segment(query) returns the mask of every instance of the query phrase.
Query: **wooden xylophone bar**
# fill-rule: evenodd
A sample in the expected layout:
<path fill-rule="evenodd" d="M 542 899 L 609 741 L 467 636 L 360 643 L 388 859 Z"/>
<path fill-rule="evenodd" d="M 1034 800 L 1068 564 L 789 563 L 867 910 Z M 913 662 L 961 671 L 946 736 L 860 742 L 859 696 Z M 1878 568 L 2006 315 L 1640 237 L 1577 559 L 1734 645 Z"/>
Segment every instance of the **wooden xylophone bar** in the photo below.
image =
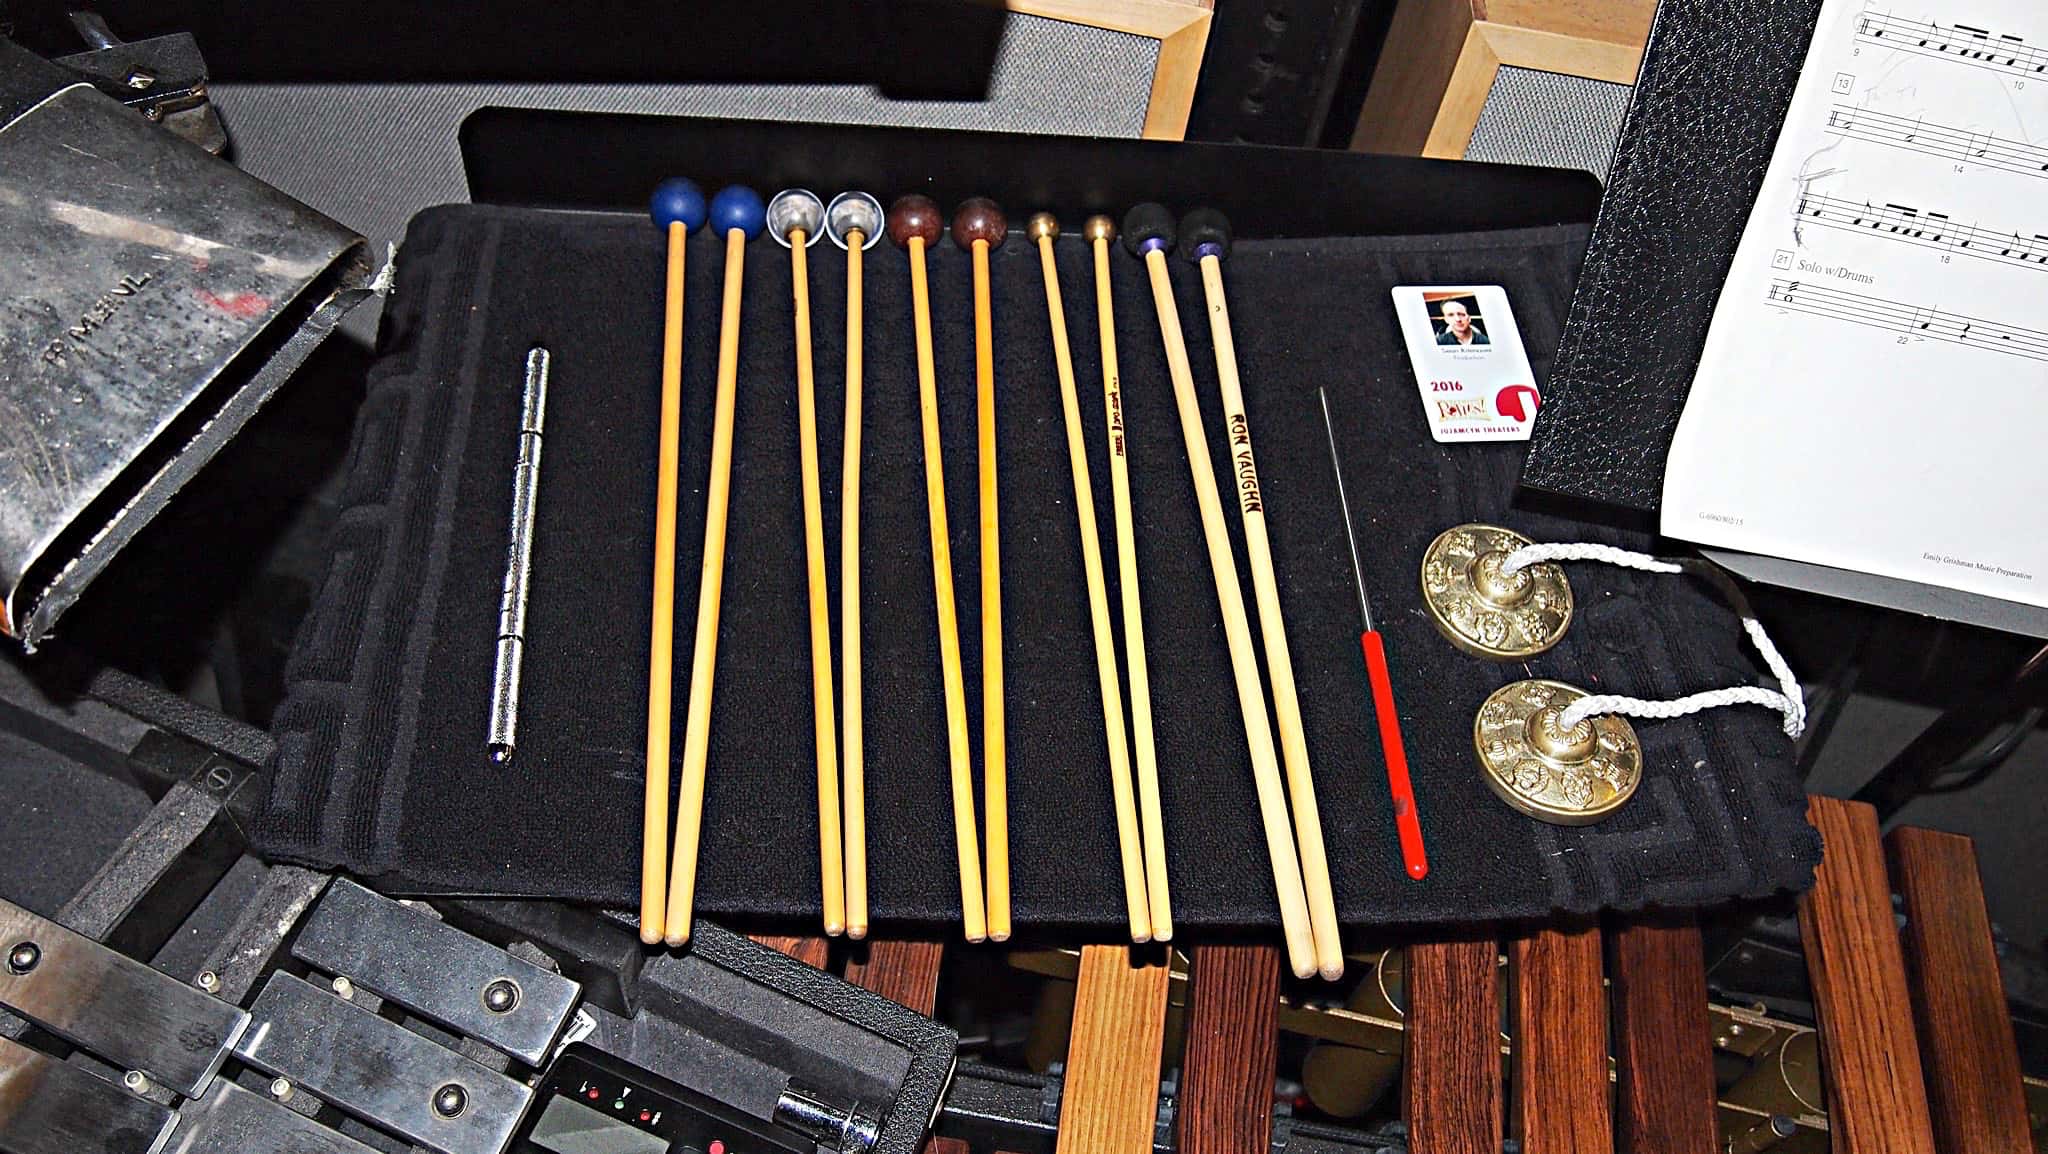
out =
<path fill-rule="evenodd" d="M 1700 928 L 1687 914 L 1517 930 L 1503 941 L 1484 931 L 1404 947 L 1405 1011 L 1340 1010 L 1292 1004 L 1283 993 L 1279 950 L 1261 945 L 1192 945 L 1184 972 L 1159 955 L 1117 946 L 1084 946 L 1071 966 L 1074 1005 L 1058 1122 L 1057 1154 L 1145 1154 L 1157 1148 L 1161 1059 L 1172 1002 L 1184 1033 L 1172 1147 L 1186 1154 L 1249 1154 L 1274 1148 L 1274 1084 L 1282 1030 L 1367 1049 L 1390 1044 L 1400 1062 L 1400 1110 L 1412 1154 L 1497 1154 L 1506 1135 L 1527 1154 L 1621 1150 L 1697 1154 L 1760 1149 L 1909 1152 L 2034 1150 L 2027 1094 L 2048 1089 L 2023 1080 L 1972 846 L 1965 837 L 1906 827 L 1880 838 L 1874 809 L 1858 803 L 1811 797 L 1808 811 L 1827 848 L 1813 889 L 1798 901 L 1798 926 L 1817 1019 L 1815 1031 L 1741 1007 L 1710 1006 Z M 876 940 L 846 970 L 848 980 L 929 1014 L 935 1005 L 942 945 Z M 1816 1052 L 1825 1108 L 1813 1088 L 1717 1092 L 1716 1050 L 1795 1067 L 1803 1044 Z M 822 939 L 759 939 L 819 966 L 828 956 Z M 926 1143 L 929 1154 L 996 1154 L 938 1136 Z M 1894 918 L 1893 892 L 1903 901 L 1904 931 Z"/>

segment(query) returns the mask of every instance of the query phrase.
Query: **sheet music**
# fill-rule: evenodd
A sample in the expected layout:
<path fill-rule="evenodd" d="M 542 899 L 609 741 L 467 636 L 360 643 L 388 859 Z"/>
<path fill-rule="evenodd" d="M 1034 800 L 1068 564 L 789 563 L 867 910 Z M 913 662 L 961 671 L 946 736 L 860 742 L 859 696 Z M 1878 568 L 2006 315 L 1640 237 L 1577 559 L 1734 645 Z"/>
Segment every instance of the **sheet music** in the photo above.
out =
<path fill-rule="evenodd" d="M 1715 311 L 1699 368 L 1668 458 L 1661 515 L 1663 532 L 1686 540 L 1928 583 L 2048 607 L 2048 153 L 2048 9 L 2036 0 L 1826 0 L 1777 147 Z"/>

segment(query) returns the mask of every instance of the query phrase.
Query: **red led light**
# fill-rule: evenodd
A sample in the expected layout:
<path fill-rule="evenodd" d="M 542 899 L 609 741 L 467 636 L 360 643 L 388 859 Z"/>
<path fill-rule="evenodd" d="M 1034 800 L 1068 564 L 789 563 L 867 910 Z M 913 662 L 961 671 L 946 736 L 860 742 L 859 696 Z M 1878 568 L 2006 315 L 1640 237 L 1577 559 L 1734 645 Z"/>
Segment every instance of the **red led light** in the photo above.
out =
<path fill-rule="evenodd" d="M 722 1140 L 717 1139 L 713 1139 L 709 1145 L 707 1154 L 726 1154 L 726 1147 Z"/>
<path fill-rule="evenodd" d="M 644 1123 L 650 1121 L 652 1116 L 650 1111 L 642 1110 L 638 1116 L 638 1120 Z"/>
<path fill-rule="evenodd" d="M 600 1089 L 593 1087 L 587 1091 L 587 1097 L 594 1102 L 600 1098 Z"/>

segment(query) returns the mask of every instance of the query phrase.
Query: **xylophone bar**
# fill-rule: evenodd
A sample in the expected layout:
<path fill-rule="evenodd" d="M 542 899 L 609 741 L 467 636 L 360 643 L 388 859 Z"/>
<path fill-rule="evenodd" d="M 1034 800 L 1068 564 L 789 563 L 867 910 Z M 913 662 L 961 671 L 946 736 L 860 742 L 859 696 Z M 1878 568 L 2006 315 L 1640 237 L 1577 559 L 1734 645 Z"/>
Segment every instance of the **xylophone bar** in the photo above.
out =
<path fill-rule="evenodd" d="M 1825 1065 L 1830 1138 L 1838 1154 L 1862 1154 L 1866 1151 L 1934 1152 L 1931 1121 L 1875 811 L 1865 804 L 1815 797 L 1809 799 L 1808 817 L 1823 838 L 1824 856 L 1813 889 L 1799 899 L 1799 922 Z"/>
<path fill-rule="evenodd" d="M 1495 941 L 1490 937 L 1413 945 L 1408 948 L 1406 966 L 1407 1016 L 1403 1077 L 1404 1117 L 1408 1122 L 1412 1154 L 1497 1154 L 1502 1139 L 1501 1054 L 1498 1008 L 1498 955 Z"/>
<path fill-rule="evenodd" d="M 1972 842 L 1967 837 L 1902 826 L 1884 838 L 1893 882 L 1903 901 L 1906 918 L 1903 945 L 1937 1145 L 1942 1150 L 2028 1150 L 2031 1140 L 2014 1030 L 2001 982 Z"/>
<path fill-rule="evenodd" d="M 857 949 L 848 962 L 844 976 L 847 981 L 928 1016 L 935 1012 L 937 987 L 943 954 L 943 944 L 933 941 L 905 941 L 881 940 L 867 942 L 865 950 Z"/>
<path fill-rule="evenodd" d="M 1690 914 L 1660 920 L 1641 919 L 1619 927 L 1611 935 L 1612 1026 L 1617 1085 L 1617 1140 L 1619 1150 L 1664 1150 L 1672 1154 L 1712 1154 L 1717 1150 L 1716 1085 L 1709 1035 L 1708 994 L 1701 935 Z"/>
<path fill-rule="evenodd" d="M 1158 1110 L 1162 1048 L 1166 1024 L 1170 970 L 1165 957 L 1134 957 L 1132 948 L 1122 946 L 1089 946 L 1082 948 L 1065 1070 L 1066 1080 L 1055 1154 L 1148 1154 L 1152 1150 Z"/>
<path fill-rule="evenodd" d="M 1270 1143 L 1273 1091 L 1277 1059 L 1277 1014 L 1281 969 L 1279 950 L 1271 946 L 1196 946 L 1190 953 L 1190 990 L 1179 1124 L 1180 1154 L 1230 1154 L 1267 1149 Z"/>
<path fill-rule="evenodd" d="M 1511 1026 L 1515 1047 L 1511 1084 L 1512 1131 L 1520 1135 L 1523 1154 L 1593 1154 L 1614 1149 L 1607 1077 L 1607 1013 L 1603 984 L 1600 930 L 1588 924 L 1536 930 L 1509 943 Z"/>
<path fill-rule="evenodd" d="M 826 968 L 830 943 L 822 937 L 810 937 L 751 935 L 753 940 L 759 944 L 776 950 L 818 969 Z"/>

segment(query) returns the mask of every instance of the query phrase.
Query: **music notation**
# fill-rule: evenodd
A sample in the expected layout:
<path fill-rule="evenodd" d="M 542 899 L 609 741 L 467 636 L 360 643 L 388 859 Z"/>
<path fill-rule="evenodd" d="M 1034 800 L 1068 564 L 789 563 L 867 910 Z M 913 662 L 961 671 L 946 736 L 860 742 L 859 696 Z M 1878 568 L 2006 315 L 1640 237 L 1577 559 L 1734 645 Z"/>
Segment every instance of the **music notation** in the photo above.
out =
<path fill-rule="evenodd" d="M 2048 235 L 2036 234 L 2024 238 L 2020 234 L 1955 221 L 1943 214 L 1891 203 L 1875 204 L 1808 192 L 1800 196 L 1794 206 L 1795 215 L 1806 221 L 1848 231 L 1865 232 L 1900 242 L 1964 253 L 1970 256 L 2032 268 L 2048 269 Z"/>
<path fill-rule="evenodd" d="M 1944 341 L 2039 361 L 2048 361 L 2048 332 L 1957 314 L 1925 306 L 1915 306 L 1802 281 L 1775 277 L 1768 286 L 1767 302 L 1780 307 L 1916 337 Z"/>
<path fill-rule="evenodd" d="M 2048 177 L 2048 148 L 2010 140 L 1993 135 L 1850 106 L 1838 104 L 1831 107 L 1825 130 L 1830 134 L 2035 176 Z"/>
<path fill-rule="evenodd" d="M 1856 20 L 1856 38 L 1890 48 L 1954 60 L 2020 76 L 2029 76 L 2048 72 L 2048 51 L 2027 44 L 2020 38 L 1960 24 L 1946 25 L 1907 19 L 1866 11 Z"/>

